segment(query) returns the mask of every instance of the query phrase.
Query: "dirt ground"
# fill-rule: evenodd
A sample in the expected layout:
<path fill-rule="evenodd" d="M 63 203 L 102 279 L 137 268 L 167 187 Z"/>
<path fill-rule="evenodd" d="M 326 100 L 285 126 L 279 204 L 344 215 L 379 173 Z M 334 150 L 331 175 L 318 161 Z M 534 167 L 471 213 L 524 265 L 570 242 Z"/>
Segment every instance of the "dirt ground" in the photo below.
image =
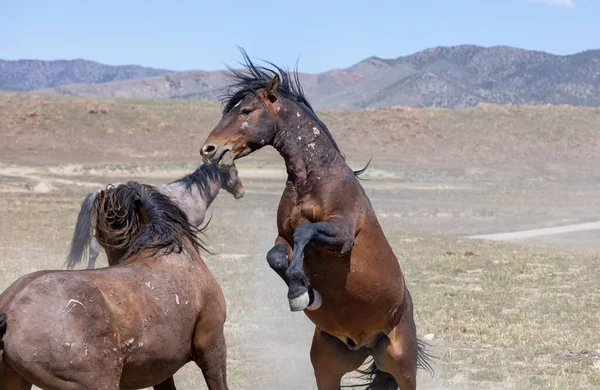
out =
<path fill-rule="evenodd" d="M 600 384 L 600 359 L 589 351 L 600 350 L 597 271 L 598 253 L 561 252 L 537 247 L 476 241 L 457 237 L 462 235 L 584 220 L 592 215 L 580 204 L 594 207 L 595 188 L 553 183 L 529 184 L 421 182 L 411 183 L 392 178 L 393 174 L 373 167 L 363 182 L 403 268 L 415 301 L 418 334 L 429 340 L 433 354 L 437 356 L 435 377 L 420 373 L 420 389 L 595 388 Z M 218 254 L 203 256 L 224 289 L 228 304 L 227 338 L 231 389 L 315 389 L 308 353 L 313 327 L 303 314 L 288 311 L 285 285 L 267 266 L 265 256 L 275 236 L 275 207 L 285 183 L 283 170 L 241 163 L 238 170 L 246 188 L 246 197 L 237 201 L 223 192 L 211 207 L 213 217 L 207 241 Z M 46 167 L 0 166 L 0 260 L 2 267 L 0 290 L 19 276 L 38 269 L 63 267 L 79 204 L 87 192 L 104 184 L 130 178 L 158 185 L 185 174 L 192 166 L 141 165 L 84 167 L 73 165 Z M 199 370 L 191 363 L 175 376 L 180 389 L 205 388 Z M 106 264 L 102 254 L 99 265 Z"/>
<path fill-rule="evenodd" d="M 352 113 L 321 113 L 355 169 L 374 157 L 363 183 L 402 267 L 415 302 L 415 314 L 419 337 L 427 339 L 436 361 L 434 378 L 420 372 L 419 389 L 600 389 L 600 298 L 597 231 L 534 238 L 511 244 L 468 239 L 464 236 L 599 221 L 600 217 L 598 162 L 600 110 L 563 107 L 528 108 L 483 106 L 465 111 L 394 109 Z M 79 206 L 87 192 L 110 183 L 132 179 L 158 185 L 176 179 L 194 169 L 202 139 L 219 118 L 217 106 L 201 102 L 128 101 L 49 97 L 21 94 L 0 94 L 0 291 L 22 274 L 36 270 L 63 268 Z M 276 208 L 286 176 L 280 158 L 271 150 L 264 150 L 239 162 L 238 169 L 247 191 L 240 201 L 223 192 L 209 209 L 213 217 L 206 241 L 216 254 L 203 256 L 223 288 L 228 304 L 227 334 L 229 382 L 232 389 L 315 389 L 309 355 L 313 326 L 303 314 L 289 312 L 285 285 L 269 268 L 264 257 L 274 241 Z M 175 376 L 179 389 L 205 388 L 200 371 L 190 363 Z M 371 129 L 364 139 L 361 130 Z M 99 266 L 107 264 L 102 254 Z"/>

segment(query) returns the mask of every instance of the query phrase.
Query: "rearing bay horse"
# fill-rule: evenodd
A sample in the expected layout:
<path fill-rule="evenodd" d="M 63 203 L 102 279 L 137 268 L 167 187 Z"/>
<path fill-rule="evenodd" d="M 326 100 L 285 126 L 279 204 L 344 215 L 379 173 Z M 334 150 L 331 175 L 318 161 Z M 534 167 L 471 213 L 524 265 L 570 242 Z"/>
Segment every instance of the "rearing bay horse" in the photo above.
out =
<path fill-rule="evenodd" d="M 428 357 L 417 338 L 413 314 L 413 303 L 397 259 L 384 234 L 370 202 L 357 178 L 358 173 L 350 169 L 325 124 L 319 119 L 304 95 L 296 72 L 290 73 L 272 64 L 275 70 L 255 65 L 243 50 L 245 70 L 231 70 L 234 80 L 224 101 L 223 117 L 208 137 L 200 151 L 206 163 L 216 163 L 223 168 L 231 166 L 236 160 L 270 144 L 284 157 L 288 175 L 286 186 L 279 205 L 277 216 L 278 236 L 273 247 L 267 254 L 268 263 L 287 284 L 291 311 L 303 310 L 316 326 L 311 351 L 311 358 L 319 390 L 339 389 L 343 374 L 358 369 L 370 354 L 374 357 L 374 365 L 366 373 L 371 375 L 370 389 L 415 389 L 417 367 L 430 368 Z"/>

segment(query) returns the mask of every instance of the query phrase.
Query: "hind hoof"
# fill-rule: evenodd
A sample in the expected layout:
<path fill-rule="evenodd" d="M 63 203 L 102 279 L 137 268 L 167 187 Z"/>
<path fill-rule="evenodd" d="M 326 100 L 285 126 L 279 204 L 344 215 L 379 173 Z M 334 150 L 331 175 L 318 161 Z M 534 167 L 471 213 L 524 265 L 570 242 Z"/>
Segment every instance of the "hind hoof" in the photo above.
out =
<path fill-rule="evenodd" d="M 310 300 L 309 301 L 309 305 L 305 308 L 308 310 L 312 311 L 316 310 L 320 308 L 322 304 L 322 298 L 320 294 L 315 290 L 311 288 L 310 288 L 309 292 L 309 296 Z"/>
<path fill-rule="evenodd" d="M 310 299 L 308 291 L 307 291 L 297 297 L 289 299 L 289 303 L 291 311 L 295 312 L 296 311 L 301 311 L 307 308 L 310 302 Z"/>

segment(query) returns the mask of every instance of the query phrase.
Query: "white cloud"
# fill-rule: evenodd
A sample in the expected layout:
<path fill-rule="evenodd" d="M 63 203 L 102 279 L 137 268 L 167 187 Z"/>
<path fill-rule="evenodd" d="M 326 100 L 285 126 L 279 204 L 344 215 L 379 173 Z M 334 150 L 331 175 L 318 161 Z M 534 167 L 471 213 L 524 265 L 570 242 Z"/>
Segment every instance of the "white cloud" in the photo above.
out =
<path fill-rule="evenodd" d="M 575 3 L 571 0 L 526 0 L 533 3 L 541 3 L 550 5 L 566 7 L 570 8 L 574 8 L 575 7 Z"/>

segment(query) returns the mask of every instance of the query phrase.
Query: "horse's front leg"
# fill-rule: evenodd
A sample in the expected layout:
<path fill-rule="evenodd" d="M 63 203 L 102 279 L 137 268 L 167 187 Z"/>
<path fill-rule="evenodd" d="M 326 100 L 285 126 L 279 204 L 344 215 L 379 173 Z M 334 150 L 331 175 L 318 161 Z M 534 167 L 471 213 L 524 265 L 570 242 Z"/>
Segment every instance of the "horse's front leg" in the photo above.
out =
<path fill-rule="evenodd" d="M 292 249 L 288 242 L 283 237 L 278 237 L 275 242 L 275 244 L 271 250 L 267 254 L 267 260 L 270 266 L 283 280 L 289 288 L 290 282 L 288 275 L 286 273 L 290 264 L 290 260 L 292 253 Z M 322 302 L 319 294 L 314 292 L 312 288 L 308 287 L 309 299 L 308 305 L 305 307 L 309 310 L 315 310 L 319 308 Z M 304 285 L 309 285 L 303 273 Z"/>
<path fill-rule="evenodd" d="M 275 241 L 275 245 L 271 248 L 267 254 L 267 260 L 270 267 L 287 283 L 285 274 L 287 269 L 289 265 L 289 260 L 291 256 L 292 252 L 292 248 L 285 239 L 279 236 Z"/>
<path fill-rule="evenodd" d="M 288 297 L 291 311 L 300 311 L 308 308 L 315 311 L 321 304 L 321 299 L 320 295 L 316 290 L 309 288 L 307 279 L 304 273 L 303 265 L 305 247 L 312 242 L 326 249 L 342 255 L 350 251 L 354 244 L 354 231 L 352 224 L 346 223 L 338 219 L 332 219 L 328 221 L 304 224 L 299 226 L 294 233 L 294 242 L 292 259 L 285 273 L 285 279 L 289 286 Z M 318 303 L 317 307 L 314 306 Z"/>
<path fill-rule="evenodd" d="M 89 257 L 88 264 L 86 268 L 89 269 L 94 269 L 95 267 L 96 260 L 99 254 L 102 250 L 103 249 L 102 247 L 94 237 L 92 237 L 90 241 L 91 241 L 89 248 Z"/>

